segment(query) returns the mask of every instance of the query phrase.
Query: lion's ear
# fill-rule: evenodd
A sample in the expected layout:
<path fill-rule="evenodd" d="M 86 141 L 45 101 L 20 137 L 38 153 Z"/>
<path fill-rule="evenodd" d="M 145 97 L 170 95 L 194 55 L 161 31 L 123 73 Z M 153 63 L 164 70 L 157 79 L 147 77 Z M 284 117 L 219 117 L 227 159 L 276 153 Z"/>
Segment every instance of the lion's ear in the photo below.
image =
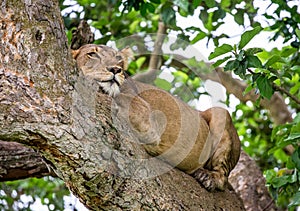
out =
<path fill-rule="evenodd" d="M 125 48 L 120 51 L 120 52 L 122 56 L 126 59 L 132 59 L 133 60 L 134 58 L 134 54 L 132 50 L 128 47 Z"/>
<path fill-rule="evenodd" d="M 124 70 L 127 70 L 128 66 L 128 61 L 129 59 L 134 60 L 134 55 L 132 50 L 128 47 L 125 48 L 120 51 L 120 53 L 123 59 L 123 66 Z"/>
<path fill-rule="evenodd" d="M 76 59 L 80 52 L 79 48 L 78 50 L 71 50 L 72 57 L 75 59 Z"/>

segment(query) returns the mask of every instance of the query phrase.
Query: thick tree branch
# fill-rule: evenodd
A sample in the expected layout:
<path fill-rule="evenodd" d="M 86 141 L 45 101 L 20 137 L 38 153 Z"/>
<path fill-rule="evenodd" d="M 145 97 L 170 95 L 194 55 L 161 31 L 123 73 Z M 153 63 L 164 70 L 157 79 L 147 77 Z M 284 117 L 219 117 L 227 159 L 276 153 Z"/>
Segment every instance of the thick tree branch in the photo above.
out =
<path fill-rule="evenodd" d="M 6 142 L 0 141 L 0 182 L 5 181 L 22 179 L 30 177 L 40 177 L 47 176 L 52 175 L 50 176 L 55 176 L 55 174 L 51 173 L 39 153 L 35 152 L 33 149 L 27 148 L 22 145 L 18 143 L 12 142 Z"/>
<path fill-rule="evenodd" d="M 261 171 L 258 167 L 255 161 L 249 157 L 246 153 L 242 151 L 239 162 L 230 175 L 229 180 L 231 184 L 236 191 L 243 200 L 246 211 L 275 211 L 280 209 L 276 207 L 274 202 L 270 195 L 266 186 L 265 187 L 266 182 L 264 177 Z"/>

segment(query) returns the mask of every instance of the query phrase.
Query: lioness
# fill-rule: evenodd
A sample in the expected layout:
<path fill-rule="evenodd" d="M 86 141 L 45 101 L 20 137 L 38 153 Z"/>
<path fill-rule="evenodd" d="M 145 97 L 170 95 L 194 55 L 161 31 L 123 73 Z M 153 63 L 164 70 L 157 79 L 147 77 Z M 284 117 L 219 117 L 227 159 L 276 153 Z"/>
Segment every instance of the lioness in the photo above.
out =
<path fill-rule="evenodd" d="M 237 163 L 240 153 L 240 141 L 229 114 L 225 109 L 219 108 L 212 108 L 203 112 L 197 111 L 190 107 L 180 100 L 168 93 L 153 86 L 138 82 L 126 76 L 127 62 L 127 55 L 126 50 L 118 51 L 103 45 L 88 44 L 83 46 L 79 49 L 72 52 L 74 58 L 86 77 L 91 77 L 97 81 L 104 92 L 114 98 L 120 108 L 119 110 L 131 126 L 133 131 L 144 146 L 147 152 L 153 156 L 158 156 L 179 169 L 191 175 L 198 181 L 208 190 L 213 190 L 217 189 L 222 190 L 226 189 L 228 175 Z"/>

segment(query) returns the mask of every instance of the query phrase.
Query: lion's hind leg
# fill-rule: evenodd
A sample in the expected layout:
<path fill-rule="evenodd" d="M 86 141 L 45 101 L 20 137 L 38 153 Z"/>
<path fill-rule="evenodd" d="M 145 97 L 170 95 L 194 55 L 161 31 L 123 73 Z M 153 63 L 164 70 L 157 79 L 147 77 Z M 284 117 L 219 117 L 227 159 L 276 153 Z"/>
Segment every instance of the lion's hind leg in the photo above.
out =
<path fill-rule="evenodd" d="M 228 177 L 230 172 L 234 167 L 238 161 L 240 153 L 240 141 L 238 137 L 237 133 L 234 127 L 230 116 L 226 109 L 219 108 L 212 108 L 202 113 L 203 117 L 208 123 L 210 130 L 211 135 L 209 141 L 214 141 L 214 151 L 210 159 L 206 163 L 203 168 L 199 168 L 193 173 L 193 177 L 199 181 L 206 189 L 211 191 L 217 189 L 221 190 L 225 190 L 228 183 Z"/>

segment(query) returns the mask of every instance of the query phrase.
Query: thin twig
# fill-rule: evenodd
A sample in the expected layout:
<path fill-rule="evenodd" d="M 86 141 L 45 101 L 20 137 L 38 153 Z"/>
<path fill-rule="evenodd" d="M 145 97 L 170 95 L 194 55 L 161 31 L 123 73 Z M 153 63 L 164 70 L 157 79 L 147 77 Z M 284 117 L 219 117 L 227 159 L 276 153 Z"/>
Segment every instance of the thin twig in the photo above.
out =
<path fill-rule="evenodd" d="M 289 93 L 288 91 L 281 87 L 273 83 L 272 82 L 272 86 L 274 90 L 279 91 L 285 94 L 293 100 L 299 105 L 300 105 L 300 100 L 295 96 Z"/>
<path fill-rule="evenodd" d="M 157 71 L 160 69 L 162 52 L 162 47 L 163 41 L 165 37 L 166 31 L 166 27 L 164 23 L 163 22 L 159 22 L 158 28 L 157 35 L 154 46 L 154 50 L 151 55 L 149 63 L 149 68 L 147 72 L 137 74 L 132 78 L 134 79 L 141 82 L 146 83 L 151 83 L 155 80 Z"/>

